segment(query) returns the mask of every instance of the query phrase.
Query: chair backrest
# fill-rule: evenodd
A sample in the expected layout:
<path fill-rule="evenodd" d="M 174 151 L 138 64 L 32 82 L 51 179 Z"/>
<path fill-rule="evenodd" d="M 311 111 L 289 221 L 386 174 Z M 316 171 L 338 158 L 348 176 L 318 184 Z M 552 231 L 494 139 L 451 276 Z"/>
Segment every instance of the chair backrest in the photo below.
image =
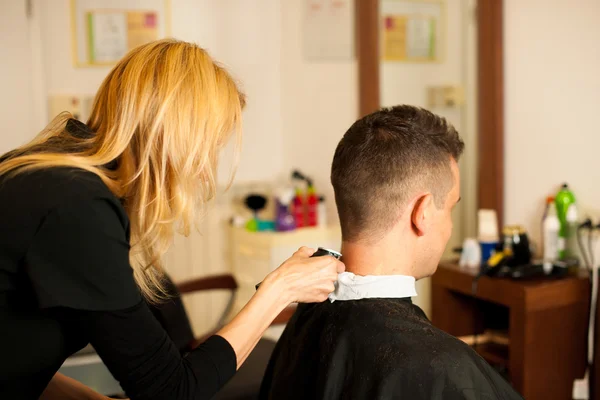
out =
<path fill-rule="evenodd" d="M 169 300 L 161 304 L 155 305 L 149 304 L 152 312 L 174 342 L 181 353 L 187 352 L 194 348 L 220 329 L 225 323 L 233 307 L 235 299 L 235 292 L 238 286 L 233 276 L 229 274 L 223 274 L 198 278 L 194 278 L 175 285 L 167 275 L 165 288 L 170 297 Z M 182 296 L 189 293 L 193 293 L 211 290 L 229 290 L 231 293 L 228 303 L 223 313 L 216 326 L 203 336 L 195 339 L 192 328 L 182 300 Z"/>
<path fill-rule="evenodd" d="M 190 279 L 176 285 L 167 275 L 165 288 L 170 296 L 169 300 L 157 305 L 149 304 L 150 309 L 182 354 L 194 348 L 220 329 L 226 322 L 234 306 L 236 290 L 238 286 L 234 277 L 229 274 L 216 275 Z M 226 290 L 230 291 L 229 301 L 216 326 L 206 334 L 198 338 L 194 338 L 192 327 L 181 298 L 185 294 L 211 290 Z M 296 304 L 286 307 L 275 319 L 271 325 L 286 324 L 296 310 Z"/>
<path fill-rule="evenodd" d="M 222 274 L 216 275 L 192 279 L 178 284 L 177 287 L 181 295 L 202 291 L 221 290 L 230 290 L 230 296 L 227 304 L 221 315 L 214 330 L 215 332 L 226 324 L 228 318 L 229 318 L 235 302 L 235 297 L 238 286 L 234 277 L 229 274 Z"/>

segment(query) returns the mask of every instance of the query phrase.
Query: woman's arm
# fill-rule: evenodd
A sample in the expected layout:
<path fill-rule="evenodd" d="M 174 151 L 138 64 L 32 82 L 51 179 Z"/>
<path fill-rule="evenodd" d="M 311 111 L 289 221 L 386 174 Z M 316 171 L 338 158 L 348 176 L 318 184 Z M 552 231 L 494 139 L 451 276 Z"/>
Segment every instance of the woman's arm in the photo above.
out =
<path fill-rule="evenodd" d="M 305 302 L 323 301 L 334 288 L 333 283 L 337 278 L 337 268 L 344 266 L 332 257 L 311 257 L 313 250 L 301 249 L 266 278 L 252 300 L 234 320 L 214 336 L 183 357 L 139 295 L 129 263 L 129 247 L 125 231 L 112 203 L 104 199 L 92 199 L 56 209 L 46 217 L 29 248 L 27 256 L 29 276 L 41 287 L 42 306 L 69 331 L 90 343 L 130 398 L 136 400 L 196 400 L 211 399 L 236 371 L 236 367 L 245 359 L 270 323 L 286 305 L 294 301 Z M 62 251 L 56 243 L 69 243 L 71 251 Z"/>
<path fill-rule="evenodd" d="M 302 248 L 266 278 L 253 298 L 236 317 L 217 334 L 183 357 L 176 348 L 144 302 L 120 311 L 95 311 L 63 309 L 62 314 L 56 316 L 66 323 L 70 323 L 88 339 L 104 362 L 131 399 L 140 400 L 168 399 L 173 400 L 210 399 L 228 380 L 247 357 L 273 319 L 292 301 L 309 302 L 323 301 L 334 288 L 332 283 L 336 280 L 338 270 L 343 269 L 343 264 L 331 257 L 311 257 L 313 250 Z"/>
<path fill-rule="evenodd" d="M 60 373 L 56 373 L 40 397 L 40 400 L 109 400 L 109 398 L 98 393 L 88 387 L 77 381 Z"/>
<path fill-rule="evenodd" d="M 237 359 L 237 369 L 241 366 L 257 343 L 264 332 L 279 313 L 292 302 L 311 302 L 324 301 L 330 292 L 334 290 L 333 282 L 337 279 L 338 272 L 342 272 L 344 268 L 343 264 L 332 257 L 309 258 L 315 251 L 304 247 L 296 252 L 293 256 L 267 277 L 251 300 L 234 319 L 217 333 L 228 341 L 234 349 Z"/>

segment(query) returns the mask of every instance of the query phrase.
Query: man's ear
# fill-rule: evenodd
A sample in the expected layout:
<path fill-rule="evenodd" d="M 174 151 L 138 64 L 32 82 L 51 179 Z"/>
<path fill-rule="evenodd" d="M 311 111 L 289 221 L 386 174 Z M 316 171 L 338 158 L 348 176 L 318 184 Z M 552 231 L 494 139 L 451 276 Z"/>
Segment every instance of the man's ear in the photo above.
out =
<path fill-rule="evenodd" d="M 429 229 L 432 218 L 431 209 L 432 211 L 433 201 L 432 194 L 428 193 L 423 195 L 417 199 L 414 205 L 411 215 L 411 224 L 414 231 L 418 236 L 423 236 Z"/>

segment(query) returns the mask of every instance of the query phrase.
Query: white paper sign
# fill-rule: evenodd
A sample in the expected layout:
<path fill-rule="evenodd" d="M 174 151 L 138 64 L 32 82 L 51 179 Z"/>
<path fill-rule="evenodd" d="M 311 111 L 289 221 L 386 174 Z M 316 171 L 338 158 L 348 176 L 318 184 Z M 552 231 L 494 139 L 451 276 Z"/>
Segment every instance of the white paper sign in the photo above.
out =
<path fill-rule="evenodd" d="M 128 42 L 127 17 L 125 12 L 117 12 L 111 13 L 107 12 L 89 13 L 90 55 L 90 62 L 113 62 L 119 59 L 125 55 L 128 49 Z"/>
<path fill-rule="evenodd" d="M 304 0 L 303 46 L 305 59 L 312 61 L 343 60 L 351 60 L 354 55 L 354 26 L 353 19 L 354 13 L 352 0 Z"/>

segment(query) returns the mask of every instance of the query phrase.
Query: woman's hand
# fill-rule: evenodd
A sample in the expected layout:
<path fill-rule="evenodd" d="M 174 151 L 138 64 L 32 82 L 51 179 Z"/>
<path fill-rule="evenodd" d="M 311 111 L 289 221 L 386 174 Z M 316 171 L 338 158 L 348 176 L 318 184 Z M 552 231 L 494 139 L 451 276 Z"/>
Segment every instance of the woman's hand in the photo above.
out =
<path fill-rule="evenodd" d="M 269 286 L 278 288 L 281 295 L 281 299 L 288 304 L 294 302 L 308 303 L 325 301 L 330 293 L 334 290 L 334 283 L 337 279 L 338 273 L 344 272 L 345 268 L 343 263 L 331 256 L 311 257 L 315 250 L 306 247 L 302 247 L 297 251 L 278 268 L 267 276 L 260 289 L 264 286 Z"/>
<path fill-rule="evenodd" d="M 282 310 L 292 302 L 321 302 L 326 300 L 328 296 L 334 289 L 334 283 L 337 279 L 337 275 L 345 270 L 344 264 L 333 257 L 327 256 L 309 258 L 315 251 L 303 246 L 279 267 L 268 275 L 260 285 L 256 293 L 249 302 L 232 321 L 221 329 L 217 334 L 226 339 L 231 345 L 236 353 L 238 368 L 247 357 L 269 325 Z"/>

